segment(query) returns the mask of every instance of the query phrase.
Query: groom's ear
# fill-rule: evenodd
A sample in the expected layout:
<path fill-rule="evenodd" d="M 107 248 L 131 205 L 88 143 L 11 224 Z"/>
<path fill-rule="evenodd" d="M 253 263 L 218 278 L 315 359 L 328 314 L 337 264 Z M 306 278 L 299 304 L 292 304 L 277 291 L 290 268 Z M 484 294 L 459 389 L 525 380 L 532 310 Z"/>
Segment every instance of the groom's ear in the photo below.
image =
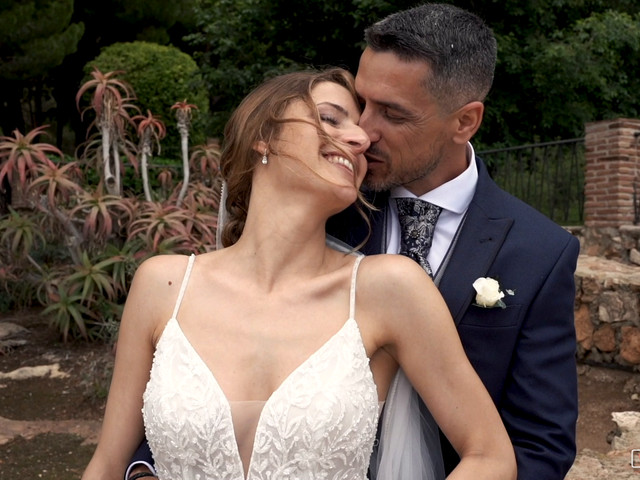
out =
<path fill-rule="evenodd" d="M 456 143 L 465 144 L 473 137 L 478 130 L 482 122 L 484 109 L 484 104 L 478 101 L 474 101 L 465 105 L 458 110 L 454 114 L 455 121 L 453 139 Z"/>

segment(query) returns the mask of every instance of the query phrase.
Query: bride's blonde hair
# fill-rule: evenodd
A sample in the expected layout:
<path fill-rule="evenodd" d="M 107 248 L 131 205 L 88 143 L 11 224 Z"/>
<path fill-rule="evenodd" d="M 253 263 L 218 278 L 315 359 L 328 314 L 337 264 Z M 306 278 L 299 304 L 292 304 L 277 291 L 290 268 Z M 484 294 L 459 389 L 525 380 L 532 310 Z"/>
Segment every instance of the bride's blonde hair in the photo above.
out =
<path fill-rule="evenodd" d="M 279 137 L 283 124 L 295 120 L 283 118 L 284 112 L 292 102 L 303 101 L 315 114 L 313 123 L 322 138 L 340 150 L 344 149 L 327 135 L 322 127 L 316 106 L 310 93 L 317 84 L 325 82 L 336 83 L 349 91 L 357 105 L 358 104 L 353 75 L 341 68 L 332 68 L 325 70 L 307 70 L 285 74 L 269 79 L 252 91 L 240 104 L 230 117 L 224 132 L 224 143 L 220 163 L 222 176 L 226 183 L 226 218 L 220 238 L 224 247 L 234 244 L 239 238 L 244 228 L 251 191 L 253 172 L 263 155 L 253 148 L 257 142 L 262 141 L 269 145 Z M 369 205 L 359 191 L 358 195 L 357 208 L 369 225 L 369 221 L 358 203 Z"/>

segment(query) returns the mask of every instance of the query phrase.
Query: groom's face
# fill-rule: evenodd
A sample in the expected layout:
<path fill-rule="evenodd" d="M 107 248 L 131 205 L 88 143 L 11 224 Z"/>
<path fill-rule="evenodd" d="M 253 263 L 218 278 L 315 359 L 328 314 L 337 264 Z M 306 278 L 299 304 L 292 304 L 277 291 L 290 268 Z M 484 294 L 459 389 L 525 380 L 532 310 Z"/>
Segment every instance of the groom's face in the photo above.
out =
<path fill-rule="evenodd" d="M 384 190 L 402 185 L 417 195 L 421 195 L 452 178 L 447 152 L 454 122 L 449 114 L 443 113 L 433 97 L 427 90 L 426 81 L 431 73 L 429 65 L 422 61 L 406 61 L 387 51 L 379 52 L 367 48 L 362 54 L 356 78 L 356 89 L 361 100 L 363 109 L 359 124 L 371 138 L 371 145 L 367 152 L 368 168 L 365 184 L 375 190 Z"/>

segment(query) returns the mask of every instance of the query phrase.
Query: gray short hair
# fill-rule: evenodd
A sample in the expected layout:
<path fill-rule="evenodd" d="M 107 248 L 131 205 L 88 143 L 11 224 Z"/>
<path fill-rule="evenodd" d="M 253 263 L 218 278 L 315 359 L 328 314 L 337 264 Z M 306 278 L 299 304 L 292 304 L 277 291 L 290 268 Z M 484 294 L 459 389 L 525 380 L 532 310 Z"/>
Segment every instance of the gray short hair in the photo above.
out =
<path fill-rule="evenodd" d="M 492 85 L 497 55 L 497 43 L 492 31 L 481 18 L 470 12 L 449 4 L 428 3 L 389 15 L 365 30 L 365 40 L 368 47 L 374 51 L 389 51 L 406 61 L 425 61 L 432 70 L 432 75 L 425 79 L 425 85 L 429 93 L 434 96 L 443 110 L 452 111 L 472 101 L 484 101 Z"/>

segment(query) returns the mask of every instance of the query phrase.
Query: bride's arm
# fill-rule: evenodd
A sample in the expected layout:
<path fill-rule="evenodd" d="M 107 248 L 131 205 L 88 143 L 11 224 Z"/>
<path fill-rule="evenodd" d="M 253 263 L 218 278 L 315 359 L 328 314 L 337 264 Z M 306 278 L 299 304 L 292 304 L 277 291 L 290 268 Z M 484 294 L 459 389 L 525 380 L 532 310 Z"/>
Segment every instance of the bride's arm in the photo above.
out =
<path fill-rule="evenodd" d="M 122 480 L 126 468 L 133 453 L 142 440 L 144 431 L 141 411 L 142 407 L 142 395 L 149 377 L 154 351 L 154 338 L 157 334 L 159 320 L 168 306 L 169 299 L 177 297 L 173 293 L 180 285 L 179 272 L 185 267 L 176 265 L 170 269 L 165 262 L 180 259 L 177 255 L 175 259 L 155 257 L 143 263 L 136 272 L 124 308 L 119 332 L 114 370 L 98 444 L 93 456 L 84 473 L 82 479 L 99 480 L 105 479 Z M 177 276 L 168 280 L 168 276 Z M 171 309 L 165 319 L 169 318 Z"/>
<path fill-rule="evenodd" d="M 460 462 L 448 479 L 516 479 L 516 463 L 512 445 L 493 402 L 467 358 L 447 306 L 433 282 L 414 261 L 398 256 L 383 255 L 370 258 L 371 262 L 363 262 L 364 272 L 359 278 L 364 279 L 365 288 L 359 288 L 358 308 L 363 307 L 371 321 L 372 330 L 376 343 L 396 359 L 431 412 L 442 430 L 461 457 Z"/>

